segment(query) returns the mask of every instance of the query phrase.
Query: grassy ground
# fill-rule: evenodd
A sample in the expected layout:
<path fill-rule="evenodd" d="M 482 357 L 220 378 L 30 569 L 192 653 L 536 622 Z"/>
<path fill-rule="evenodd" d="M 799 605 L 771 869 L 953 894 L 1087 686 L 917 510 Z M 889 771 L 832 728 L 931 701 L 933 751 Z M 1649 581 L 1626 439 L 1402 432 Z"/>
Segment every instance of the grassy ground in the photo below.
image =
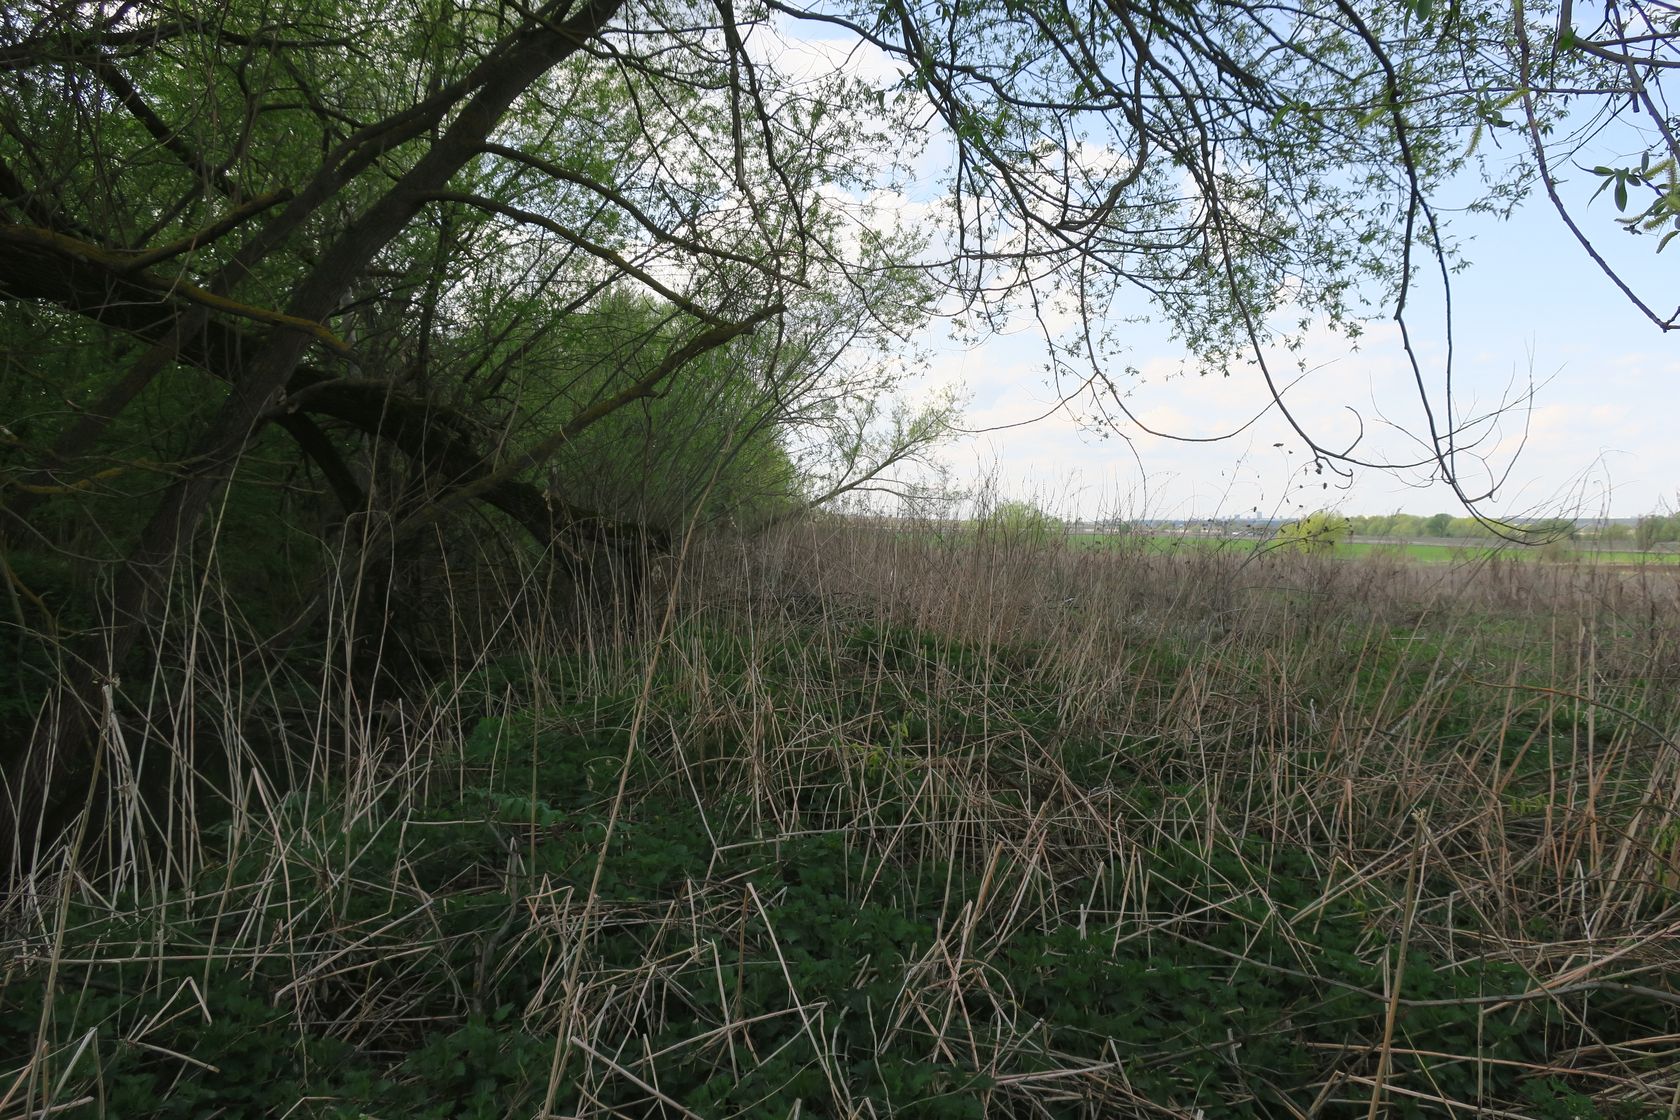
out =
<path fill-rule="evenodd" d="M 124 777 L 90 805 L 81 852 L 58 847 L 4 911 L 0 1116 L 586 1117 L 1655 1116 L 1680 1101 L 1680 590 L 1674 572 L 1498 562 L 1462 567 L 1111 547 L 1099 550 L 985 537 L 953 547 L 918 537 L 810 525 L 774 538 L 701 547 L 668 599 L 568 636 L 525 608 L 418 699 L 373 704 L 337 676 L 334 657 L 223 670 L 201 642 L 193 676 L 163 674 L 159 690 L 198 720 L 119 712 L 107 764 Z"/>

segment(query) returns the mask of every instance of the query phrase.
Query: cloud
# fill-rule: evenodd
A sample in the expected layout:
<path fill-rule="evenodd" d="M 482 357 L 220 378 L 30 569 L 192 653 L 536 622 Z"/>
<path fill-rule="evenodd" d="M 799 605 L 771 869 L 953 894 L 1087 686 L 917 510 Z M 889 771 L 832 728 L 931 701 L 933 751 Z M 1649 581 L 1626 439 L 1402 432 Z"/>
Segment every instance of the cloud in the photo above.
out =
<path fill-rule="evenodd" d="M 1033 425 L 994 431 L 958 441 L 942 457 L 956 471 L 984 462 L 1002 487 L 1058 492 L 1086 517 L 1114 507 L 1126 489 L 1165 516 L 1292 512 L 1325 505 L 1356 512 L 1455 510 L 1459 502 L 1427 466 L 1391 471 L 1357 469 L 1352 480 L 1312 471 L 1310 454 L 1271 399 L 1256 369 L 1221 377 L 1185 376 L 1179 355 L 1164 347 L 1134 363 L 1139 376 L 1125 382 L 1123 403 L 1143 426 L 1175 436 L 1205 438 L 1251 425 L 1222 443 L 1194 444 L 1150 436 L 1122 417 L 1114 438 L 1098 439 L 1063 411 Z M 1522 399 L 1527 380 L 1512 383 L 1510 350 L 1487 345 L 1462 358 L 1455 373 L 1453 416 L 1462 424 L 1478 418 L 1459 441 L 1457 465 L 1466 488 L 1476 494 L 1506 478 L 1488 513 L 1550 512 L 1580 505 L 1628 516 L 1654 508 L 1680 484 L 1680 466 L 1667 418 L 1680 411 L 1671 360 L 1636 351 L 1597 355 L 1594 366 L 1610 372 L 1601 377 L 1559 376 L 1541 390 L 1531 410 Z M 1310 331 L 1300 352 L 1268 355 L 1295 420 L 1323 445 L 1345 449 L 1364 431 L 1354 453 L 1379 462 L 1413 462 L 1427 457 L 1427 420 L 1415 377 L 1392 324 L 1378 324 L 1355 348 L 1324 327 Z M 974 392 L 969 428 L 1016 423 L 1045 411 L 1055 400 L 1045 383 L 1041 351 L 1023 334 L 936 361 L 935 366 Z M 1425 347 L 1420 357 L 1438 429 L 1448 417 L 1437 349 Z M 1596 397 L 1595 387 L 1640 386 L 1649 407 Z"/>

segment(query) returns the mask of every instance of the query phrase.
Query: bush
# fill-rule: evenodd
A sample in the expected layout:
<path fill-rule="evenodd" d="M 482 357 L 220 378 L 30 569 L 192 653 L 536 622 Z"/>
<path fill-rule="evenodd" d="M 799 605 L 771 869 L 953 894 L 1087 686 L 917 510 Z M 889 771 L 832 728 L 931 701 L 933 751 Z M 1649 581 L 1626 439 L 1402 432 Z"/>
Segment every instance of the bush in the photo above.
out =
<path fill-rule="evenodd" d="M 1277 546 L 1293 551 L 1314 553 L 1327 552 L 1346 539 L 1350 530 L 1350 524 L 1347 518 L 1329 511 L 1319 510 L 1297 521 L 1286 524 L 1279 529 L 1273 539 Z"/>
<path fill-rule="evenodd" d="M 1042 546 L 1062 537 L 1066 531 L 1063 522 L 1029 502 L 1023 501 L 1002 502 L 979 521 L 979 528 L 982 535 L 990 535 L 1009 543 Z"/>

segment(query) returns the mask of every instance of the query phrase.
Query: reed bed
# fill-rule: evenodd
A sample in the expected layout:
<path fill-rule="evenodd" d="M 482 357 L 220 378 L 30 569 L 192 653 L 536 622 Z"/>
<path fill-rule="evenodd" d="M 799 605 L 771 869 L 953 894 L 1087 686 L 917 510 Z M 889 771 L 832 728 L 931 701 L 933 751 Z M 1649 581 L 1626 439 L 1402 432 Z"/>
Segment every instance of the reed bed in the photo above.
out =
<path fill-rule="evenodd" d="M 574 598 L 542 578 L 442 570 L 426 592 L 425 630 L 371 649 L 357 614 L 387 608 L 342 593 L 308 642 L 253 643 L 232 604 L 200 591 L 158 641 L 152 679 L 112 687 L 101 756 L 79 810 L 0 909 L 0 1116 L 1022 1116 L 1655 1116 L 1680 1103 L 1680 576 L 1668 570 L 1490 560 L 1457 568 L 1286 554 L 1078 547 L 1039 533 L 953 533 L 832 520 L 697 542 L 630 596 Z M 436 678 L 382 691 L 366 672 L 420 641 Z"/>

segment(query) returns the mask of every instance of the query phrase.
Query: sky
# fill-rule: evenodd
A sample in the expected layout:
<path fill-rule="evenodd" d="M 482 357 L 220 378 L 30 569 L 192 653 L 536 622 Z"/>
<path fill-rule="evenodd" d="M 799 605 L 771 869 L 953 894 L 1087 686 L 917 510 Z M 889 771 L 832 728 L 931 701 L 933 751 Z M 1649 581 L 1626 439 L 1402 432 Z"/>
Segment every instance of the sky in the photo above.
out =
<path fill-rule="evenodd" d="M 1542 195 L 1530 199 L 1508 219 L 1451 213 L 1451 204 L 1468 200 L 1469 187 L 1450 183 L 1459 196 L 1436 199 L 1451 236 L 1463 244 L 1467 266 L 1452 278 L 1455 407 L 1461 416 L 1499 411 L 1475 450 L 1458 461 L 1460 481 L 1489 516 L 1631 517 L 1680 505 L 1680 345 L 1643 317 L 1595 266 Z M 1241 431 L 1216 443 L 1190 443 L 1152 436 L 1125 422 L 1095 433 L 1061 411 L 1044 372 L 1045 343 L 1036 325 L 1025 321 L 973 345 L 956 342 L 937 321 L 917 342 L 933 354 L 924 386 L 955 385 L 967 401 L 963 433 L 939 450 L 938 459 L 958 488 L 1033 501 L 1067 518 L 1292 517 L 1324 507 L 1350 514 L 1466 512 L 1458 497 L 1427 470 L 1355 469 L 1350 479 L 1313 471 L 1311 453 L 1282 417 L 1253 369 L 1204 379 L 1179 373 L 1184 352 L 1157 326 L 1131 326 L 1121 363 L 1141 372 L 1127 383 L 1126 407 L 1152 429 L 1195 438 Z M 1272 368 L 1292 377 L 1298 356 L 1310 370 L 1284 394 L 1297 420 L 1321 444 L 1346 447 L 1363 431 L 1358 450 L 1364 458 L 1390 462 L 1417 458 L 1426 423 L 1414 377 L 1392 321 L 1375 321 L 1356 345 L 1322 327 L 1310 331 L 1301 355 L 1270 354 Z M 1598 179 L 1566 165 L 1563 191 L 1582 225 L 1638 292 L 1662 314 L 1680 304 L 1673 271 L 1680 265 L 1680 241 L 1659 257 L 1652 237 L 1631 237 L 1619 230 L 1608 194 L 1587 205 Z M 1439 289 L 1425 281 L 1413 294 L 1408 320 L 1433 408 L 1442 408 L 1445 336 Z M 918 210 L 941 173 L 950 148 L 932 135 L 901 207 Z M 878 79 L 892 64 L 853 50 L 847 67 Z M 777 49 L 823 53 L 844 48 L 796 36 Z M 1630 162 L 1605 139 L 1599 156 L 1607 163 Z"/>
<path fill-rule="evenodd" d="M 1518 406 L 1485 444 L 1487 462 L 1467 456 L 1460 475 L 1478 492 L 1504 479 L 1482 510 L 1503 516 L 1635 516 L 1676 505 L 1680 477 L 1680 349 L 1628 303 L 1574 241 L 1547 202 L 1530 200 L 1510 221 L 1464 216 L 1451 224 L 1468 243 L 1469 267 L 1453 278 L 1456 400 L 1465 412 L 1514 399 Z M 1150 428 L 1193 437 L 1231 431 L 1264 411 L 1242 434 L 1215 444 L 1192 444 L 1157 438 L 1122 424 L 1106 440 L 1061 414 L 1028 425 L 964 436 L 944 449 L 941 458 L 957 479 L 993 478 L 1003 495 L 1039 501 L 1067 515 L 1184 518 L 1239 516 L 1288 517 L 1323 507 L 1351 514 L 1464 512 L 1454 493 L 1422 472 L 1357 469 L 1351 481 L 1302 469 L 1311 456 L 1275 409 L 1258 377 L 1235 372 L 1225 379 L 1175 375 L 1183 352 L 1161 333 L 1140 329 L 1127 361 L 1142 372 L 1126 403 Z M 1305 427 L 1325 445 L 1345 446 L 1360 429 L 1348 408 L 1361 412 L 1367 439 L 1360 448 L 1390 461 L 1417 447 L 1405 433 L 1427 430 L 1394 324 L 1378 321 L 1356 345 L 1323 329 L 1310 333 L 1305 354 L 1311 373 L 1285 395 Z M 983 430 L 1043 414 L 1056 400 L 1042 373 L 1043 342 L 1024 328 L 971 348 L 937 338 L 932 377 L 961 385 L 968 394 L 967 428 Z M 1654 300 L 1669 289 L 1680 254 L 1655 256 L 1653 238 L 1632 239 L 1613 227 L 1607 202 L 1585 214 L 1634 248 L 1622 261 Z M 1438 310 L 1413 320 L 1438 404 L 1443 338 Z M 1292 369 L 1293 356 L 1277 356 L 1282 369 Z"/>

